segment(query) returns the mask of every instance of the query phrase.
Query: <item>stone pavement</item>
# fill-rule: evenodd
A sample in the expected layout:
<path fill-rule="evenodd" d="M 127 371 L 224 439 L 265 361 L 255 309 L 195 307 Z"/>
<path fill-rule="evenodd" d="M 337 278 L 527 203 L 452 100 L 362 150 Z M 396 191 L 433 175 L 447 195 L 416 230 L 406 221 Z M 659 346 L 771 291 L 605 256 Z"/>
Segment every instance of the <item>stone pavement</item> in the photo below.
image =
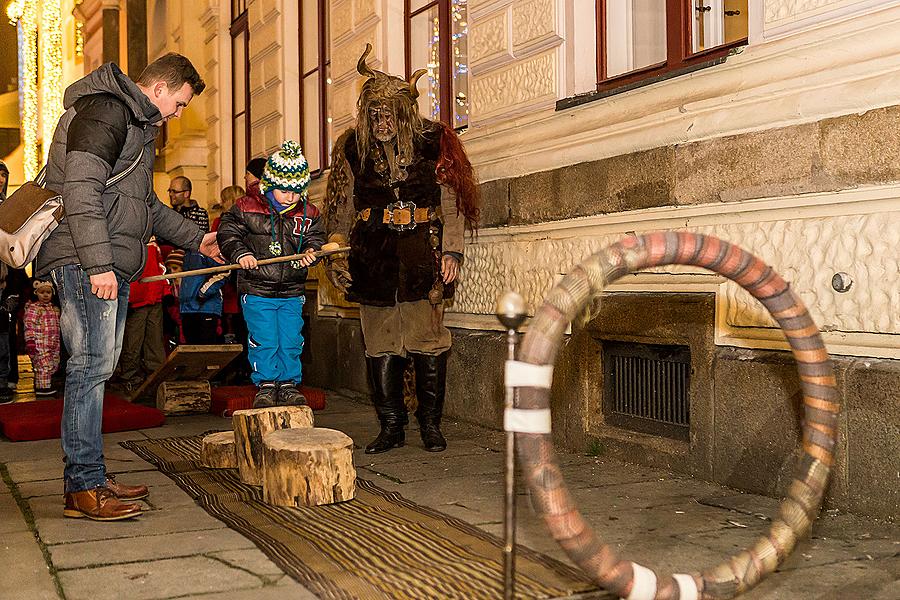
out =
<path fill-rule="evenodd" d="M 124 440 L 188 435 L 229 427 L 231 421 L 211 416 L 170 418 L 164 427 L 104 436 L 108 467 L 126 483 L 147 483 L 151 490 L 146 514 L 134 522 L 101 523 L 62 518 L 61 454 L 58 440 L 21 443 L 0 442 L 0 565 L 0 600 L 94 600 L 196 598 L 223 600 L 305 599 L 315 597 L 284 574 L 251 543 L 196 506 L 173 482 L 117 443 Z M 624 464 L 600 457 L 560 454 L 566 478 L 580 507 L 601 537 L 631 559 L 659 570 L 684 572 L 706 567 L 749 545 L 769 525 L 765 516 L 775 514 L 776 501 L 658 470 Z M 472 523 L 496 535 L 502 535 L 503 433 L 449 421 L 444 428 L 451 446 L 443 454 L 424 453 L 415 427 L 411 427 L 408 446 L 374 457 L 357 451 L 355 459 L 359 475 L 407 498 Z M 818 521 L 811 539 L 802 542 L 780 570 L 743 598 L 755 600 L 858 599 L 895 600 L 900 598 L 900 527 L 830 512 Z M 330 394 L 328 409 L 316 414 L 316 424 L 346 431 L 360 447 L 374 435 L 376 427 L 371 407 Z M 519 542 L 565 561 L 565 557 L 528 507 L 527 492 L 519 490 Z"/>

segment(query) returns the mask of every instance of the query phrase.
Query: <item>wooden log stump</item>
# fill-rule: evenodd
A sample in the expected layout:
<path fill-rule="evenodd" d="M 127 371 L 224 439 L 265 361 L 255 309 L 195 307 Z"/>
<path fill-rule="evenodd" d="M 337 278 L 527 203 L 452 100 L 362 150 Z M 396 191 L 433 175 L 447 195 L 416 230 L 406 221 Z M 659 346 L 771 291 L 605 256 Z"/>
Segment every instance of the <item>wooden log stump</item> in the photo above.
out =
<path fill-rule="evenodd" d="M 179 415 L 208 413 L 211 405 L 211 398 L 210 385 L 208 381 L 167 381 L 160 384 L 157 390 L 156 402 L 157 408 L 167 415 Z"/>
<path fill-rule="evenodd" d="M 263 440 L 263 500 L 271 504 L 281 506 L 307 507 L 346 501 L 354 498 L 356 489 L 356 473 L 353 463 L 352 453 L 353 443 L 350 437 L 339 431 L 323 428 L 285 429 L 267 434 Z"/>
<path fill-rule="evenodd" d="M 204 467 L 220 469 L 229 468 L 237 468 L 234 433 L 231 431 L 226 431 L 207 435 L 203 438 L 200 458 L 200 462 Z"/>
<path fill-rule="evenodd" d="M 281 429 L 302 428 L 311 428 L 313 424 L 313 414 L 308 406 L 280 406 L 277 407 L 241 410 L 235 411 L 232 417 L 235 442 L 235 452 L 241 480 L 245 483 L 262 486 L 263 446 L 263 437 L 267 434 Z"/>

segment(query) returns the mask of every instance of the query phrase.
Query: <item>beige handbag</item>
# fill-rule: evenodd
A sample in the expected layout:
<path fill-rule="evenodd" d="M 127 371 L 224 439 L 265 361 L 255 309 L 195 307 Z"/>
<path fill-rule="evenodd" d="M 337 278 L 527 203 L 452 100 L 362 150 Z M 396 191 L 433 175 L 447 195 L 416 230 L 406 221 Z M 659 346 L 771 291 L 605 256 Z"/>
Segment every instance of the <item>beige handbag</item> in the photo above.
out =
<path fill-rule="evenodd" d="M 22 268 L 34 260 L 42 243 L 58 225 L 64 215 L 63 203 L 61 194 L 43 188 L 46 172 L 45 166 L 34 182 L 26 182 L 5 200 L 0 205 L 0 261 L 14 268 Z M 136 168 L 140 162 L 143 154 L 143 148 L 136 160 L 124 171 L 108 180 L 105 184 L 107 188 L 122 180 Z"/>

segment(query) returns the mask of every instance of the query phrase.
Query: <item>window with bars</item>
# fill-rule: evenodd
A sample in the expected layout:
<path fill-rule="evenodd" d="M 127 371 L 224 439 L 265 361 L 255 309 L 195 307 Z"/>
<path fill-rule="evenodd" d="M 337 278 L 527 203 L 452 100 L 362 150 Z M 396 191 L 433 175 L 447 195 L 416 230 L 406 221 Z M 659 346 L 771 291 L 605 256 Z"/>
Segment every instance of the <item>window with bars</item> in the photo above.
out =
<path fill-rule="evenodd" d="M 232 23 L 230 29 L 232 41 L 232 90 L 233 174 L 235 183 L 242 183 L 247 164 L 251 157 L 249 60 L 249 32 L 246 0 L 232 0 Z"/>
<path fill-rule="evenodd" d="M 330 62 L 328 38 L 329 32 L 329 13 L 327 0 L 299 0 L 300 26 L 300 55 L 301 75 L 300 92 L 301 144 L 313 176 L 321 175 L 328 166 L 333 138 L 331 110 L 331 93 Z"/>
<path fill-rule="evenodd" d="M 597 22 L 597 69 L 598 91 L 603 91 L 677 72 L 725 55 L 734 47 L 746 44 L 748 32 L 748 0 L 596 0 Z"/>
<path fill-rule="evenodd" d="M 604 341 L 602 358 L 604 379 L 603 394 L 603 416 L 606 424 L 635 431 L 683 440 L 689 440 L 690 422 L 690 349 L 686 346 L 670 346 Z"/>
<path fill-rule="evenodd" d="M 458 129 L 467 127 L 469 106 L 468 87 L 468 0 L 405 0 L 405 48 L 406 76 L 421 68 L 427 69 L 428 73 L 419 80 L 419 105 L 421 114 L 432 120 L 440 120 Z"/>

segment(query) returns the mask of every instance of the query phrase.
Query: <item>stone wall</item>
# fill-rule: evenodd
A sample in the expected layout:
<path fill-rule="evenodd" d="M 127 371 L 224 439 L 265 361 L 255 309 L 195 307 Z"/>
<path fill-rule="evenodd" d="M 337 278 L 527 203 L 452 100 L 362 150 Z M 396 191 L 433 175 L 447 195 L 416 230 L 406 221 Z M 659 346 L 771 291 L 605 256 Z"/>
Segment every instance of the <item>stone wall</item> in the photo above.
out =
<path fill-rule="evenodd" d="M 713 343 L 715 301 L 712 294 L 611 294 L 604 295 L 600 312 L 584 328 L 567 337 L 557 358 L 551 399 L 554 444 L 572 451 L 599 454 L 638 464 L 669 469 L 750 492 L 779 497 L 784 494 L 798 456 L 801 412 L 798 376 L 790 353 L 717 346 Z M 900 414 L 897 410 L 896 391 L 900 386 L 900 361 L 834 356 L 836 373 L 843 404 L 837 460 L 826 506 L 882 518 L 900 518 L 900 445 Z M 632 432 L 605 424 L 602 411 L 603 367 L 601 359 L 604 340 L 689 346 L 691 350 L 690 437 L 688 442 Z M 506 349 L 505 333 L 453 328 L 454 344 L 449 364 L 445 417 L 502 429 L 503 382 L 501 376 Z M 369 394 L 359 321 L 311 314 L 309 363 L 305 365 L 304 381 L 363 399 Z"/>

